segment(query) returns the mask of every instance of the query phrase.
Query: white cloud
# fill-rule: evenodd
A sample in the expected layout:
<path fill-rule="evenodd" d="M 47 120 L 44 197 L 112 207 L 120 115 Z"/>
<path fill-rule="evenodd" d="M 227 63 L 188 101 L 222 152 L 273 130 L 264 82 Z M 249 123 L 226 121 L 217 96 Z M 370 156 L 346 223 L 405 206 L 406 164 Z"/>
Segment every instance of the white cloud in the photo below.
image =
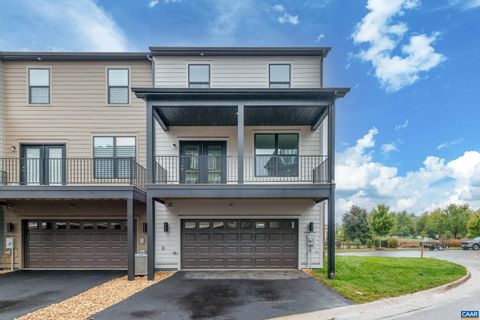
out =
<path fill-rule="evenodd" d="M 420 4 L 420 0 L 369 0 L 367 6 L 369 12 L 356 27 L 352 37 L 356 45 L 367 44 L 368 48 L 360 51 L 357 56 L 363 61 L 372 63 L 375 70 L 375 75 L 383 87 L 389 92 L 397 91 L 416 82 L 422 74 L 432 69 L 446 59 L 442 54 L 436 52 L 432 45 L 439 35 L 438 33 L 413 35 L 409 37 L 407 43 L 403 42 L 408 31 L 407 25 L 403 22 L 394 22 L 395 18 L 403 16 L 406 10 L 417 8 Z M 401 55 L 394 54 L 400 48 Z"/>
<path fill-rule="evenodd" d="M 447 148 L 452 146 L 457 145 L 463 142 L 464 139 L 455 139 L 457 140 L 449 141 L 445 142 L 437 146 L 437 150 L 439 150 Z"/>
<path fill-rule="evenodd" d="M 223 40 L 226 42 L 231 42 L 233 37 L 237 32 L 241 22 L 245 21 L 250 14 L 251 16 L 255 6 L 254 0 L 238 0 L 234 1 L 226 0 L 216 0 L 211 2 L 213 8 L 215 19 L 213 19 L 210 30 L 212 37 L 216 40 Z"/>
<path fill-rule="evenodd" d="M 472 9 L 480 7 L 480 0 L 470 0 L 466 2 L 464 6 L 465 9 Z"/>
<path fill-rule="evenodd" d="M 299 16 L 290 14 L 283 5 L 279 4 L 277 4 L 272 7 L 273 11 L 280 13 L 284 13 L 282 15 L 277 18 L 278 22 L 282 24 L 286 24 L 287 23 L 293 25 L 297 25 L 300 21 Z"/>
<path fill-rule="evenodd" d="M 317 43 L 321 41 L 323 38 L 324 40 L 325 34 L 322 33 L 318 35 L 315 41 Z"/>
<path fill-rule="evenodd" d="M 386 165 L 374 160 L 373 156 L 375 149 L 375 138 L 379 131 L 373 128 L 352 146 L 337 154 L 336 174 L 337 192 L 337 219 L 352 205 L 358 205 L 369 209 L 379 203 L 385 203 L 395 210 L 408 210 L 417 214 L 452 202 L 461 203 L 467 202 L 474 207 L 480 207 L 480 152 L 474 151 L 468 151 L 458 158 L 448 162 L 444 159 L 434 156 L 427 156 L 420 168 L 400 175 L 398 168 Z"/>
<path fill-rule="evenodd" d="M 382 154 L 386 155 L 390 153 L 395 151 L 399 151 L 397 147 L 395 142 L 391 142 L 393 143 L 383 144 L 381 147 Z"/>
<path fill-rule="evenodd" d="M 151 0 L 148 2 L 148 6 L 151 8 L 155 7 L 159 2 L 159 0 Z"/>
<path fill-rule="evenodd" d="M 478 8 L 480 7 L 480 0 L 449 0 L 449 5 L 456 6 L 461 8 L 465 10 L 473 9 Z"/>
<path fill-rule="evenodd" d="M 31 8 L 36 14 L 36 19 L 47 21 L 49 25 L 53 25 L 58 32 L 57 35 L 63 35 L 78 46 L 83 51 L 126 51 L 128 48 L 126 39 L 121 29 L 107 13 L 92 0 L 66 0 L 59 3 L 45 0 L 31 2 Z"/>
<path fill-rule="evenodd" d="M 404 122 L 395 126 L 395 131 L 399 132 L 400 131 L 407 128 L 409 124 L 409 120 L 407 118 Z"/>

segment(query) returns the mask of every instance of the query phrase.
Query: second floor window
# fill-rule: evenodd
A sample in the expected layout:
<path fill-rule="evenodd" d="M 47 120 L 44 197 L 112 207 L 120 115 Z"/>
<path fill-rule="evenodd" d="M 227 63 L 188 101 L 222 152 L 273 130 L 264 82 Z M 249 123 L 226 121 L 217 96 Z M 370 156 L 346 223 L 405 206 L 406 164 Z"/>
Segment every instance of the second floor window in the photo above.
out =
<path fill-rule="evenodd" d="M 290 64 L 270 64 L 269 67 L 269 84 L 270 88 L 289 88 L 291 85 L 291 68 Z"/>
<path fill-rule="evenodd" d="M 206 64 L 191 64 L 193 65 L 189 65 L 189 87 L 192 88 L 209 88 L 210 86 L 210 65 Z"/>
<path fill-rule="evenodd" d="M 50 69 L 29 69 L 29 104 L 50 104 Z"/>
<path fill-rule="evenodd" d="M 254 138 L 255 158 L 255 175 L 258 177 L 293 177 L 298 176 L 298 167 L 299 139 L 298 134 L 294 133 L 257 133 Z"/>
<path fill-rule="evenodd" d="M 108 104 L 129 104 L 129 69 L 108 69 Z"/>
<path fill-rule="evenodd" d="M 94 175 L 96 179 L 127 179 L 132 177 L 131 171 L 132 159 L 134 160 L 136 156 L 136 148 L 135 137 L 94 137 L 93 143 L 94 167 Z"/>

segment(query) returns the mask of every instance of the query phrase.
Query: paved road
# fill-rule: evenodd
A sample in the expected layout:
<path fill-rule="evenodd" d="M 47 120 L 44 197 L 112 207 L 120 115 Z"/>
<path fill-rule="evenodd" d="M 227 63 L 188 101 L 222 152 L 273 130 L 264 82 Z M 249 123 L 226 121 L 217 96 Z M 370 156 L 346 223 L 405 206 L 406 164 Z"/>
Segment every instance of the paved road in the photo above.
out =
<path fill-rule="evenodd" d="M 293 314 L 349 305 L 350 302 L 306 275 L 302 271 L 223 271 L 195 272 L 178 272 L 174 275 L 101 312 L 92 317 L 96 320 L 107 319 L 208 319 L 246 319 L 250 320 L 265 319 Z"/>
<path fill-rule="evenodd" d="M 427 320 L 460 319 L 460 310 L 480 310 L 480 287 L 464 296 L 459 296 L 452 299 L 448 302 L 441 305 L 431 307 L 427 309 L 420 310 L 397 316 L 386 318 L 385 319 L 404 319 Z M 435 252 L 428 251 L 424 252 L 426 257 L 436 258 L 451 261 L 479 271 L 480 271 L 480 251 L 447 250 L 442 252 L 434 251 Z M 370 255 L 381 256 L 404 257 L 419 257 L 419 251 L 375 251 L 377 252 L 353 253 L 344 253 L 344 255 Z"/>
<path fill-rule="evenodd" d="M 0 275 L 0 319 L 13 319 L 54 303 L 62 301 L 103 283 L 111 279 L 125 275 L 124 271 L 16 271 L 16 272 Z"/>

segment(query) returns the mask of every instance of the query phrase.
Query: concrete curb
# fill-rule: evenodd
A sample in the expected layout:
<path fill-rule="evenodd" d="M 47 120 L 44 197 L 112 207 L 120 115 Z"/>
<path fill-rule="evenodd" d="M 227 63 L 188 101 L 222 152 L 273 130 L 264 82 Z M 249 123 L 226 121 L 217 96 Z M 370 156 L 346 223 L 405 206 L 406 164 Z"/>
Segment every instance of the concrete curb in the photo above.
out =
<path fill-rule="evenodd" d="M 353 305 L 307 313 L 275 318 L 275 320 L 296 320 L 347 319 L 367 319 L 371 320 L 388 318 L 396 315 L 409 313 L 443 303 L 439 297 L 448 299 L 449 291 L 457 288 L 460 289 L 464 287 L 462 285 L 472 278 L 472 273 L 474 270 L 467 269 L 466 275 L 450 283 L 445 284 L 432 288 L 413 293 L 391 298 L 386 298 L 366 303 Z M 437 299 L 431 299 L 434 295 Z"/>

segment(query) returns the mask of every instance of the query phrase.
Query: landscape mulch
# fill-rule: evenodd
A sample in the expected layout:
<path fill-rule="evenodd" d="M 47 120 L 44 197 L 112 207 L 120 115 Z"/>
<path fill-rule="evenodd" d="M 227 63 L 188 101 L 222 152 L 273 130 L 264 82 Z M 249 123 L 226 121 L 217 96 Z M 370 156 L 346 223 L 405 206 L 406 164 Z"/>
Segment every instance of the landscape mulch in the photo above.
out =
<path fill-rule="evenodd" d="M 126 276 L 111 280 L 68 299 L 35 311 L 17 319 L 19 320 L 44 320 L 48 319 L 63 320 L 73 320 L 88 319 L 95 314 L 129 297 L 142 290 L 171 276 L 174 272 L 156 272 L 154 281 L 147 281 L 146 277 L 138 277 L 133 281 L 128 281 Z"/>

